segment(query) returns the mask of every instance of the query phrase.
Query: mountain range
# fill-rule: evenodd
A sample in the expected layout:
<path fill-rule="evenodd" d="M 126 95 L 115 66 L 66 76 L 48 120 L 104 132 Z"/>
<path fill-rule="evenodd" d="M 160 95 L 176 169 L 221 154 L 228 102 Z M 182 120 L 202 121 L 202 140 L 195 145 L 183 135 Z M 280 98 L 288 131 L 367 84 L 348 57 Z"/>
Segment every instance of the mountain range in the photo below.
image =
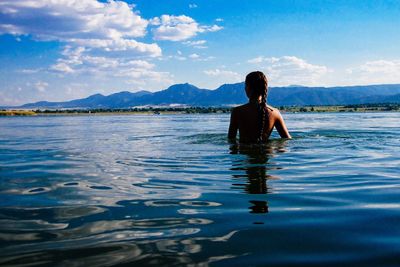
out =
<path fill-rule="evenodd" d="M 164 90 L 156 92 L 141 91 L 137 92 L 132 92 L 124 91 L 106 96 L 101 94 L 95 94 L 86 98 L 62 102 L 54 102 L 42 101 L 34 103 L 30 103 L 17 107 L 28 109 L 54 109 L 77 108 L 84 109 L 107 108 L 126 108 L 138 106 L 168 106 L 175 105 L 198 106 L 228 106 L 246 103 L 247 99 L 244 90 L 244 82 L 233 84 L 225 84 L 214 90 L 202 89 L 188 83 L 182 84 L 175 84 Z M 310 87 L 300 86 L 276 87 L 269 88 L 268 93 L 268 104 L 275 106 L 295 106 L 318 105 L 340 105 L 355 104 L 378 103 L 400 103 L 400 84 L 391 84 L 389 85 L 347 86 L 337 87 Z"/>

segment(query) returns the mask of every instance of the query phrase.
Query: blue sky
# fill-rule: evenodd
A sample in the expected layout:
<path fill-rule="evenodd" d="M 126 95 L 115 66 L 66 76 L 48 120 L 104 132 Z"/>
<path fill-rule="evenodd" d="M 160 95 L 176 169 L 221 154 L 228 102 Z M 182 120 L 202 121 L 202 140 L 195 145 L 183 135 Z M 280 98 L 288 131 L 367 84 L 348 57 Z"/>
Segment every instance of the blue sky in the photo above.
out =
<path fill-rule="evenodd" d="M 109 1 L 87 0 L 17 0 L 1 0 L 0 7 L 0 105 L 16 105 L 41 100 L 60 101 L 84 97 L 96 93 L 109 94 L 125 90 L 132 91 L 144 90 L 157 91 L 176 83 L 188 82 L 202 88 L 216 89 L 221 84 L 242 81 L 247 73 L 253 70 L 265 71 L 271 87 L 296 84 L 318 86 L 395 83 L 400 83 L 400 1 L 359 0 L 335 1 L 315 1 L 255 0 L 249 1 L 227 0 L 162 0 Z"/>

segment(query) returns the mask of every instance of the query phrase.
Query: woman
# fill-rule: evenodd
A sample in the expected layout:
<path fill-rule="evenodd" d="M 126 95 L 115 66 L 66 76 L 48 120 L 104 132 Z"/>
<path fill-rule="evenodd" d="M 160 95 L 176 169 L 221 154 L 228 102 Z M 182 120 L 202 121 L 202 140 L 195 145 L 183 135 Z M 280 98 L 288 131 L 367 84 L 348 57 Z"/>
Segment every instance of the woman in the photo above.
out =
<path fill-rule="evenodd" d="M 266 101 L 267 99 L 268 84 L 266 76 L 261 71 L 257 71 L 247 74 L 245 82 L 245 88 L 246 94 L 249 99 L 248 103 L 237 107 L 232 110 L 228 136 L 230 141 L 235 142 L 236 140 L 237 130 L 239 130 L 239 143 L 263 143 L 267 141 L 274 127 L 275 127 L 282 138 L 291 138 L 287 128 L 279 110 L 267 105 Z"/>

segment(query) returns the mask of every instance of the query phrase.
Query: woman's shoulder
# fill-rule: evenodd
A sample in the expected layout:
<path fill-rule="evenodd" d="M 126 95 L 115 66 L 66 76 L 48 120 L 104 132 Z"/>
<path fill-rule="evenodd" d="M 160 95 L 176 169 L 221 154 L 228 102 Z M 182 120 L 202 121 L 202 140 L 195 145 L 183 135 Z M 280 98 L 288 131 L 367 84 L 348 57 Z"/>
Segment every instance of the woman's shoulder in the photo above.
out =
<path fill-rule="evenodd" d="M 232 111 L 239 112 L 248 108 L 249 104 L 248 103 L 246 104 L 240 105 L 233 108 Z"/>
<path fill-rule="evenodd" d="M 279 109 L 276 108 L 272 106 L 268 105 L 267 104 L 267 109 L 270 114 L 274 116 L 281 116 Z"/>
<path fill-rule="evenodd" d="M 268 105 L 266 107 L 269 112 L 278 112 L 280 111 L 276 108 L 272 106 Z"/>

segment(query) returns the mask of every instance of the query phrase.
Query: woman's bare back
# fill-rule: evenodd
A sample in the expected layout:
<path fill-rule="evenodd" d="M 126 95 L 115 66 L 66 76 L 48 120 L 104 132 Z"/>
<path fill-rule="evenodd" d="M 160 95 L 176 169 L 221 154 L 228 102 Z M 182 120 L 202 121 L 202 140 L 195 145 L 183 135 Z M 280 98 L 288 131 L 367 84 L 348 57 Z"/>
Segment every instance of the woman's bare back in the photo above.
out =
<path fill-rule="evenodd" d="M 228 137 L 231 141 L 236 139 L 237 132 L 239 129 L 240 143 L 254 143 L 258 142 L 259 138 L 260 130 L 258 124 L 259 124 L 258 113 L 259 113 L 258 106 L 251 102 L 246 104 L 239 106 L 233 109 L 231 115 L 231 119 L 229 128 Z M 279 134 L 283 138 L 291 138 L 283 119 L 278 109 L 276 109 L 270 106 L 265 106 L 265 123 L 262 135 L 262 141 L 267 141 L 274 127 L 276 128 Z"/>

